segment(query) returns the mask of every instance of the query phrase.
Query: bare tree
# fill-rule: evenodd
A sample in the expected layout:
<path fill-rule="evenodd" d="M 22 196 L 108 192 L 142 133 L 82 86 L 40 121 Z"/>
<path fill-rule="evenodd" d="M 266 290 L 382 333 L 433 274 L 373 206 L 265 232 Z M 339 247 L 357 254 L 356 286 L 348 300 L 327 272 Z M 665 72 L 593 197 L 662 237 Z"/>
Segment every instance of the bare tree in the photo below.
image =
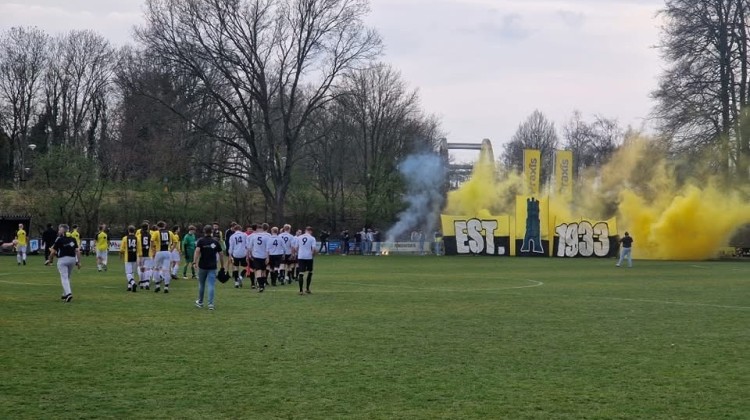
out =
<path fill-rule="evenodd" d="M 590 167 L 597 167 L 606 163 L 617 148 L 623 141 L 625 135 L 615 119 L 611 119 L 600 116 L 595 116 L 594 121 L 589 123 L 584 121 L 579 111 L 575 111 L 572 117 L 563 128 L 564 148 L 572 151 L 574 160 L 574 176 L 580 174 L 583 169 Z"/>
<path fill-rule="evenodd" d="M 399 205 L 400 176 L 395 168 L 399 161 L 409 153 L 427 149 L 432 149 L 438 136 L 436 124 L 423 116 L 419 107 L 419 99 L 416 90 L 408 90 L 398 71 L 385 64 L 378 64 L 368 68 L 350 73 L 342 86 L 343 90 L 338 102 L 344 123 L 343 128 L 348 131 L 353 148 L 351 158 L 355 163 L 355 177 L 361 186 L 366 210 L 366 222 L 370 223 L 387 214 L 393 214 L 393 204 Z"/>
<path fill-rule="evenodd" d="M 678 151 L 696 154 L 712 150 L 718 151 L 718 165 L 722 173 L 729 176 L 732 169 L 737 168 L 743 179 L 747 177 L 747 170 L 750 151 L 750 130 L 742 128 L 742 116 L 747 106 L 750 83 L 748 76 L 748 58 L 747 13 L 750 2 L 746 0 L 668 0 L 661 12 L 665 19 L 661 52 L 670 65 L 661 78 L 658 88 L 653 95 L 659 103 L 654 113 L 660 122 L 663 133 L 674 139 L 674 144 Z"/>
<path fill-rule="evenodd" d="M 299 153 L 306 143 L 315 140 L 302 136 L 313 114 L 334 99 L 333 86 L 343 73 L 375 57 L 380 52 L 380 41 L 375 32 L 364 27 L 362 20 L 368 8 L 366 0 L 149 0 L 146 4 L 146 26 L 137 30 L 137 39 L 149 50 L 180 71 L 195 75 L 216 106 L 220 109 L 227 130 L 214 135 L 217 141 L 231 148 L 233 155 L 212 169 L 244 180 L 259 187 L 267 201 L 271 203 L 275 220 L 281 223 L 294 164 L 302 157 Z"/>
<path fill-rule="evenodd" d="M 548 178 L 554 155 L 554 151 L 557 147 L 558 143 L 558 137 L 554 123 L 550 121 L 539 110 L 535 110 L 524 122 L 520 124 L 516 132 L 509 143 L 505 144 L 501 160 L 506 167 L 521 171 L 523 167 L 523 149 L 537 149 L 541 150 L 542 160 L 540 175 L 541 182 L 545 182 Z"/>
<path fill-rule="evenodd" d="M 75 30 L 56 38 L 54 42 L 53 58 L 47 71 L 45 88 L 46 110 L 51 127 L 53 144 L 72 148 L 90 157 L 96 157 L 99 151 L 98 144 L 103 135 L 108 108 L 112 105 L 110 91 L 116 60 L 115 51 L 104 37 L 90 30 Z"/>
<path fill-rule="evenodd" d="M 36 28 L 24 28 L 14 27 L 0 35 L 0 131 L 5 133 L 9 139 L 10 152 L 7 157 L 10 161 L 8 166 L 13 168 L 13 179 L 17 182 L 23 178 L 24 174 L 26 153 L 30 128 L 39 109 L 39 95 L 49 55 L 48 47 L 49 39 L 45 33 Z"/>

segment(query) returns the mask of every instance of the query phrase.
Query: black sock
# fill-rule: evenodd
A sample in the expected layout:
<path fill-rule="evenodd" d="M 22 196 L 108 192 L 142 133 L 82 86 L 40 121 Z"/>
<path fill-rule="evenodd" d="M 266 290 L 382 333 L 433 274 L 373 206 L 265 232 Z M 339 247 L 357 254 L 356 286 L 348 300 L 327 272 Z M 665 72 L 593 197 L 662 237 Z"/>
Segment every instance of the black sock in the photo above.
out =
<path fill-rule="evenodd" d="M 238 281 L 239 276 L 239 272 L 237 271 L 233 271 L 232 275 L 234 280 L 234 281 Z"/>
<path fill-rule="evenodd" d="M 312 279 L 313 273 L 311 272 L 309 272 L 307 276 L 306 290 L 307 289 L 309 292 Z"/>
<path fill-rule="evenodd" d="M 191 264 L 191 269 L 192 277 L 195 277 L 195 269 Z"/>
<path fill-rule="evenodd" d="M 280 270 L 279 273 L 279 277 L 282 283 L 286 281 L 286 270 Z"/>
<path fill-rule="evenodd" d="M 303 290 L 303 274 L 298 274 L 297 279 L 297 280 L 299 284 L 299 289 L 301 293 Z"/>
<path fill-rule="evenodd" d="M 274 285 L 276 285 L 277 281 L 278 273 L 274 271 L 272 272 L 271 273 L 271 280 Z"/>

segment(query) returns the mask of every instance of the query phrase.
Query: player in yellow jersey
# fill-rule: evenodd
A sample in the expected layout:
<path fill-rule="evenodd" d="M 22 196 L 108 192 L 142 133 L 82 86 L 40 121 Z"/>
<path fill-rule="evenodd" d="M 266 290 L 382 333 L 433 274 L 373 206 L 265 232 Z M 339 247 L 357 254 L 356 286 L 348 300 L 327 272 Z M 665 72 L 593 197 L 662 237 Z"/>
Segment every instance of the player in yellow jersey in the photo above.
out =
<path fill-rule="evenodd" d="M 137 288 L 134 277 L 134 273 L 137 269 L 138 259 L 138 240 L 135 233 L 135 227 L 131 225 L 132 226 L 128 226 L 128 232 L 126 236 L 122 238 L 120 249 L 121 258 L 123 258 L 127 283 L 127 291 L 136 292 Z"/>
<path fill-rule="evenodd" d="M 166 223 L 160 220 L 157 224 L 157 230 L 152 232 L 152 254 L 154 257 L 154 268 L 157 273 L 153 276 L 156 283 L 155 291 L 157 294 L 160 290 L 160 283 L 164 282 L 164 293 L 169 293 L 169 284 L 171 279 L 170 274 L 171 252 L 176 245 L 173 241 L 173 236 L 171 231 L 166 228 Z M 158 273 L 158 279 L 156 275 Z"/>
<path fill-rule="evenodd" d="M 78 249 L 82 252 L 83 251 L 81 247 L 81 240 L 78 225 L 74 224 L 73 224 L 70 231 L 66 233 L 66 236 L 71 237 L 73 237 L 76 241 Z"/>
<path fill-rule="evenodd" d="M 179 235 L 180 230 L 179 226 L 173 226 L 171 230 L 171 239 L 175 245 L 174 246 L 171 252 L 171 269 L 170 276 L 172 280 L 178 279 L 177 274 L 179 268 L 181 257 L 180 259 L 181 251 L 181 243 Z"/>
<path fill-rule="evenodd" d="M 137 241 L 138 272 L 139 276 L 139 285 L 141 289 L 149 290 L 153 272 L 153 260 L 151 256 L 151 234 L 149 230 L 149 225 L 148 221 L 144 221 L 140 229 L 135 234 Z"/>
<path fill-rule="evenodd" d="M 22 223 L 18 225 L 18 228 L 14 241 L 17 254 L 17 262 L 20 267 L 22 263 L 25 267 L 27 258 L 27 243 L 28 245 L 27 233 L 24 229 L 24 225 Z"/>
<path fill-rule="evenodd" d="M 100 273 L 102 270 L 107 271 L 108 255 L 109 244 L 108 237 L 105 224 L 101 224 L 98 229 L 98 232 L 96 236 L 96 248 L 97 268 Z"/>

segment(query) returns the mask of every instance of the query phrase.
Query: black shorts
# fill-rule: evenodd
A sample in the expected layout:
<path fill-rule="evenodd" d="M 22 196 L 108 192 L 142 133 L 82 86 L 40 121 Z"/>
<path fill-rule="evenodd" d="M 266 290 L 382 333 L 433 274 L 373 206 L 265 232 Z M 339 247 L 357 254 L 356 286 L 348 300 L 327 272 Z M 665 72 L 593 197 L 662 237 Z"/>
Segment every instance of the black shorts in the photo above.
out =
<path fill-rule="evenodd" d="M 280 254 L 278 255 L 270 255 L 269 260 L 270 258 L 270 268 L 272 269 L 279 268 L 283 260 L 284 255 Z"/>
<path fill-rule="evenodd" d="M 266 259 L 264 258 L 253 258 L 252 263 L 252 268 L 255 270 L 266 270 Z"/>
<path fill-rule="evenodd" d="M 299 259 L 297 260 L 298 264 L 298 271 L 301 272 L 312 272 L 313 270 L 313 260 L 311 259 Z"/>
<path fill-rule="evenodd" d="M 243 257 L 239 258 L 234 258 L 233 256 L 233 265 L 236 267 L 243 266 L 241 267 L 246 267 L 247 265 L 247 259 Z"/>
<path fill-rule="evenodd" d="M 283 256 L 283 260 L 284 264 L 291 264 L 294 262 L 291 254 L 287 254 Z"/>

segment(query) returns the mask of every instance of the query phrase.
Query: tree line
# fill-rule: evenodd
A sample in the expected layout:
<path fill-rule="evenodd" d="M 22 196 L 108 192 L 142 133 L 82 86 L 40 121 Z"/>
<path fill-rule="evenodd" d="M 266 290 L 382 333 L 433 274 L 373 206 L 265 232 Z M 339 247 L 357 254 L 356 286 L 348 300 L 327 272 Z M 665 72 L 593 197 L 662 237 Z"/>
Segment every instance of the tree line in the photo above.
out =
<path fill-rule="evenodd" d="M 335 229 L 348 224 L 384 224 L 392 222 L 401 207 L 402 182 L 395 167 L 411 152 L 434 149 L 442 135 L 439 120 L 423 112 L 417 91 L 406 85 L 397 69 L 382 61 L 382 42 L 376 31 L 363 23 L 368 10 L 367 0 L 146 0 L 143 25 L 135 29 L 133 44 L 117 48 L 95 31 L 77 30 L 53 36 L 35 27 L 15 27 L 0 33 L 0 188 L 25 192 L 15 198 L 39 215 L 56 220 L 96 220 L 125 206 L 134 218 L 169 210 L 174 218 L 193 217 L 187 208 L 201 208 L 218 218 L 263 217 L 272 221 L 309 220 Z M 750 152 L 747 12 L 750 0 L 667 0 L 661 13 L 665 22 L 659 47 L 667 65 L 654 92 L 657 136 L 675 156 L 704 163 L 727 180 L 747 179 Z M 599 116 L 587 118 L 576 111 L 560 130 L 537 110 L 520 124 L 515 135 L 506 142 L 499 162 L 510 168 L 520 168 L 523 148 L 539 148 L 549 160 L 555 147 L 574 150 L 575 173 L 603 164 L 634 130 L 620 127 L 616 119 Z M 0 197 L 0 206 L 10 207 L 9 199 Z M 552 164 L 543 165 L 543 180 Z M 210 210 L 212 199 L 222 208 Z"/>

